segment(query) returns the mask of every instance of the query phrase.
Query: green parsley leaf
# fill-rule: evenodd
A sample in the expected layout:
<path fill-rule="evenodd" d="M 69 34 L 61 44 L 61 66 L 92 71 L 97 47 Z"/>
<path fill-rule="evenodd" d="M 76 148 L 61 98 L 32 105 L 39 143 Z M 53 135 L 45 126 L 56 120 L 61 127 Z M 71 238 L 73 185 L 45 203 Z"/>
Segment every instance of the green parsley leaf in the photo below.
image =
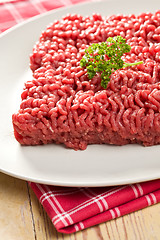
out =
<path fill-rule="evenodd" d="M 123 37 L 119 36 L 113 37 L 115 38 L 109 37 L 106 42 L 96 43 L 94 43 L 86 49 L 85 50 L 85 54 L 81 60 L 80 62 L 80 66 L 87 69 L 88 77 L 90 79 L 92 79 L 98 72 L 101 73 L 101 87 L 106 88 L 110 80 L 110 76 L 115 70 L 120 69 L 131 66 L 141 64 L 143 63 L 143 61 L 132 63 L 128 63 L 124 62 L 121 58 L 122 57 L 124 53 L 130 52 L 131 48 L 127 43 L 126 45 L 126 41 Z"/>

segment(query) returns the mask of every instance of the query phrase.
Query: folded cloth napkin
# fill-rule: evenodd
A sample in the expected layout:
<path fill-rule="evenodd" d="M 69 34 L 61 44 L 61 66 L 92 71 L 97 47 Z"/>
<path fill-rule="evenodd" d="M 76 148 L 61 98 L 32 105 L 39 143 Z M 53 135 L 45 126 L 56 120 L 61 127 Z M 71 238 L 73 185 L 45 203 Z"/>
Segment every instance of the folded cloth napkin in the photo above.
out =
<path fill-rule="evenodd" d="M 160 201 L 160 179 L 148 182 L 123 186 L 92 188 L 71 188 L 50 186 L 34 183 L 30 183 L 30 185 L 33 190 L 51 219 L 57 230 L 64 233 L 71 233 L 118 217 L 143 208 L 156 203 Z M 85 0 L 58 0 L 54 1 L 46 0 L 11 0 L 6 3 L 2 1 L 0 3 L 0 32 L 2 32 L 16 24 L 25 20 L 26 19 L 53 9 L 75 3 L 87 1 Z"/>
<path fill-rule="evenodd" d="M 51 10 L 61 7 L 67 6 L 78 3 L 89 1 L 92 1 L 90 0 L 0 0 L 0 33 L 15 25 L 16 24 L 21 22 L 29 18 L 48 11 Z"/>
<path fill-rule="evenodd" d="M 160 179 L 157 180 L 135 184 L 119 186 L 109 187 L 89 188 L 89 187 L 82 188 L 61 187 L 44 185 L 30 182 L 30 185 L 46 211 L 54 225 L 59 232 L 68 233 L 72 233 L 89 227 L 124 215 L 141 209 L 154 204 L 160 202 Z"/>

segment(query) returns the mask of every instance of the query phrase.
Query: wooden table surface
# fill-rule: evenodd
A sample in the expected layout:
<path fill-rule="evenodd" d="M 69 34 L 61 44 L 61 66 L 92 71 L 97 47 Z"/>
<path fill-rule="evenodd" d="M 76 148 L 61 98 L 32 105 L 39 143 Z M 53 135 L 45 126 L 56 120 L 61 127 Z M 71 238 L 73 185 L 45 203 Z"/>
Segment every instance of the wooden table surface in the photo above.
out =
<path fill-rule="evenodd" d="M 134 240 L 160 240 L 160 203 L 155 205 L 119 218 L 99 225 L 76 233 L 67 235 L 59 233 L 56 231 L 49 218 L 30 187 L 28 185 L 26 181 L 21 180 L 8 176 L 4 174 L 0 173 L 0 239 L 3 240 L 127 240 L 125 239 Z"/>

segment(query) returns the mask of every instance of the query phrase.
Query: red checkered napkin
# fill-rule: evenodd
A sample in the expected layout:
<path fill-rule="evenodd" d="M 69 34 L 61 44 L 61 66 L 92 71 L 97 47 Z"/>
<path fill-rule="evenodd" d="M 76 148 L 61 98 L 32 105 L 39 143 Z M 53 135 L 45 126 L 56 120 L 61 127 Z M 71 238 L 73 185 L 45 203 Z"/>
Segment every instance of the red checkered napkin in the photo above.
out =
<path fill-rule="evenodd" d="M 112 187 L 88 188 L 81 188 L 61 187 L 51 186 L 33 183 L 30 183 L 30 185 L 46 211 L 54 225 L 59 232 L 68 233 L 72 233 L 92 226 L 124 215 L 141 209 L 154 204 L 160 202 L 160 180 L 155 180 L 153 181 L 129 185 Z"/>
<path fill-rule="evenodd" d="M 0 0 L 0 33 L 13 26 L 16 24 L 21 22 L 29 18 L 34 16 L 45 12 L 51 10 L 61 7 L 70 5 L 83 2 L 90 1 L 92 0 Z"/>

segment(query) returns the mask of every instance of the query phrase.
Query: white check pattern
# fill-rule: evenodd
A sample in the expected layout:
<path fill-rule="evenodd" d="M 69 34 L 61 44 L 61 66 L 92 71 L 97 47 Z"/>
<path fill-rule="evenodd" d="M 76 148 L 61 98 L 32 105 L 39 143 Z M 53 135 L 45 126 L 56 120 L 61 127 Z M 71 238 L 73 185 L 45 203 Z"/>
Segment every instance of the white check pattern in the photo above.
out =
<path fill-rule="evenodd" d="M 0 0 L 0 33 L 17 24 L 29 18 L 42 13 L 61 7 L 67 6 L 82 2 L 91 1 L 93 0 Z"/>
<path fill-rule="evenodd" d="M 62 232 L 67 233 L 78 231 L 96 224 L 110 220 L 151 205 L 160 202 L 160 180 L 153 180 L 155 181 L 141 183 L 122 186 L 111 187 L 91 188 L 71 188 L 61 187 L 42 185 L 43 184 L 30 183 L 30 185 L 44 207 L 58 231 Z"/>

